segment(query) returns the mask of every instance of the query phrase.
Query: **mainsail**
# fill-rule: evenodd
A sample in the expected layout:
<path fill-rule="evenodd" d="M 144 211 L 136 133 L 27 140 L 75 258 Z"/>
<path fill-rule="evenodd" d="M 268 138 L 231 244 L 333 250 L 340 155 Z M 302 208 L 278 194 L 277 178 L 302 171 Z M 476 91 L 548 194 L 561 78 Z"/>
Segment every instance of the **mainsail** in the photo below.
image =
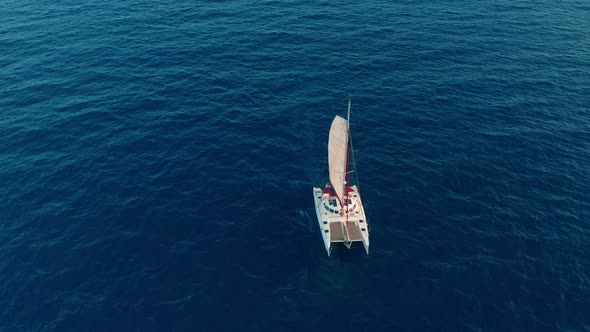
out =
<path fill-rule="evenodd" d="M 336 116 L 332 122 L 329 135 L 328 150 L 328 158 L 330 182 L 336 193 L 340 201 L 344 200 L 344 195 L 346 191 L 346 182 L 348 143 L 349 136 L 348 133 L 348 121 L 340 116 Z"/>

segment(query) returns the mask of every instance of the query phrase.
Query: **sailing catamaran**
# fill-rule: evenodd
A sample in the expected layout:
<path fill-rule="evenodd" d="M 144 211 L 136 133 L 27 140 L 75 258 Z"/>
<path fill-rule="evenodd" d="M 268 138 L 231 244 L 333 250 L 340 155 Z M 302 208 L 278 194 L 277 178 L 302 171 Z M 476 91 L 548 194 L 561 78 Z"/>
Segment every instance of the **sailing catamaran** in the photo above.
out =
<path fill-rule="evenodd" d="M 344 243 L 349 250 L 353 242 L 362 242 L 366 252 L 369 253 L 369 232 L 364 210 L 361 199 L 357 180 L 355 185 L 350 185 L 350 174 L 355 171 L 349 169 L 350 158 L 352 154 L 354 168 L 354 156 L 351 151 L 352 147 L 349 124 L 351 104 L 350 99 L 348 103 L 347 120 L 337 115 L 332 122 L 329 135 L 328 149 L 329 182 L 323 189 L 314 187 L 313 189 L 315 208 L 320 229 L 328 256 L 332 249 L 332 243 Z"/>

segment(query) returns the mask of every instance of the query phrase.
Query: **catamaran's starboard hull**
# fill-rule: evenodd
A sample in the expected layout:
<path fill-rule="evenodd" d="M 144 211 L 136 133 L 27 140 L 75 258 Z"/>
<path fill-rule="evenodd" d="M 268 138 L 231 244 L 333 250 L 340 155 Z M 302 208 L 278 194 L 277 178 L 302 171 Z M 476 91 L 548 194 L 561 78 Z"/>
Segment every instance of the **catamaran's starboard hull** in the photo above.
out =
<path fill-rule="evenodd" d="M 369 236 L 368 225 L 365 216 L 364 210 L 360 196 L 354 185 L 349 195 L 352 203 L 349 208 L 351 211 L 348 216 L 342 214 L 341 208 L 335 198 L 323 192 L 321 188 L 313 188 L 314 202 L 318 223 L 324 244 L 328 255 L 330 255 L 333 243 L 343 242 L 348 248 L 352 242 L 362 242 L 367 254 L 369 253 Z"/>

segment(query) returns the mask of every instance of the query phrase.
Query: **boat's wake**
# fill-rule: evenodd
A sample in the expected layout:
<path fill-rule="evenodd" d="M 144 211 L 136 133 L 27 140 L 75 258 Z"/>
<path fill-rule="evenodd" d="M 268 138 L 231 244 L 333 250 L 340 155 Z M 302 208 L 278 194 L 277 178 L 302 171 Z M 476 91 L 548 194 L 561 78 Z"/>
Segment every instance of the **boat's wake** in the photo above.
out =
<path fill-rule="evenodd" d="M 296 222 L 300 225 L 304 227 L 309 231 L 311 232 L 313 231 L 314 219 L 312 218 L 308 212 L 303 209 L 297 209 L 298 215 L 297 219 L 296 217 Z"/>

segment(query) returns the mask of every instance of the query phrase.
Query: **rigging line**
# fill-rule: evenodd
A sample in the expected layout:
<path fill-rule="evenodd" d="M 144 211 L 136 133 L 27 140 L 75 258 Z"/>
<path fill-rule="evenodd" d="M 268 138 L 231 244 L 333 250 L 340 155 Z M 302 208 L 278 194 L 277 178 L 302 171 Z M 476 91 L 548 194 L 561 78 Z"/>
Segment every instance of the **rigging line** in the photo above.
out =
<path fill-rule="evenodd" d="M 349 92 L 348 118 L 348 138 L 350 150 L 351 159 L 352 163 L 352 171 L 350 172 L 354 172 L 353 176 L 353 180 L 357 187 L 357 191 L 360 196 L 360 186 L 358 178 L 358 173 L 356 170 L 356 164 L 354 151 L 352 141 L 352 136 L 350 128 L 350 119 L 351 99 L 351 95 Z"/>
<path fill-rule="evenodd" d="M 355 173 L 353 174 L 354 180 L 355 185 L 356 183 L 357 189 L 360 195 L 360 186 L 358 178 L 358 172 L 356 169 L 356 164 L 354 151 L 352 141 L 352 136 L 350 130 L 349 131 L 349 140 L 352 163 L 353 168 L 351 172 L 351 173 Z"/>

